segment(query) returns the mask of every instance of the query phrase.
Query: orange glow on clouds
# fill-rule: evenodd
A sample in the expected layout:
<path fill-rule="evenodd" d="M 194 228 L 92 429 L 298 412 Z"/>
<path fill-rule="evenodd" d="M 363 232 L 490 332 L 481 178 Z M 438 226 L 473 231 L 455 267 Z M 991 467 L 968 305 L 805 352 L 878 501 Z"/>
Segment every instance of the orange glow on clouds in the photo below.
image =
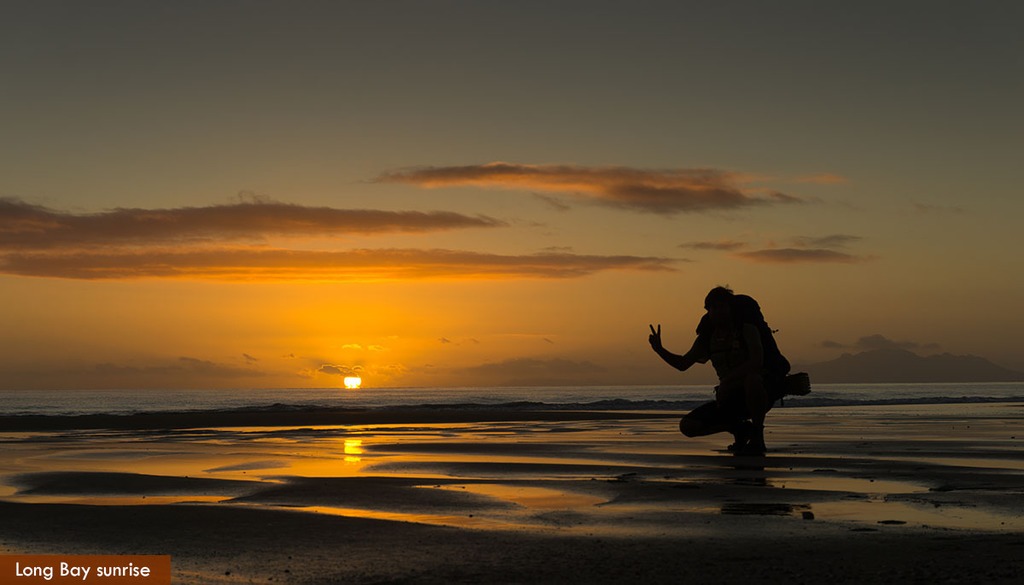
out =
<path fill-rule="evenodd" d="M 430 188 L 454 186 L 494 187 L 508 189 L 562 193 L 612 207 L 661 214 L 696 213 L 769 204 L 802 202 L 800 198 L 777 192 L 770 193 L 768 198 L 756 196 L 739 185 L 742 174 L 716 169 L 680 169 L 654 170 L 625 167 L 588 167 L 575 165 L 533 164 L 492 163 L 453 167 L 429 167 L 383 174 L 376 179 L 381 182 L 405 183 Z"/>
<path fill-rule="evenodd" d="M 483 215 L 469 216 L 451 212 L 393 212 L 374 210 L 351 210 L 272 203 L 246 203 L 234 205 L 168 209 L 124 209 L 92 214 L 70 214 L 8 198 L 0 198 L 0 274 L 90 280 L 184 279 L 256 282 L 306 281 L 311 282 L 361 282 L 440 279 L 447 280 L 539 278 L 574 278 L 608 270 L 671 271 L 674 260 L 663 256 L 592 255 L 561 252 L 502 254 L 482 251 L 433 248 L 357 248 L 341 250 L 310 247 L 313 237 L 341 242 L 355 234 L 373 235 L 434 232 L 473 228 L 504 228 L 507 223 Z M 284 246 L 268 243 L 284 237 Z"/>

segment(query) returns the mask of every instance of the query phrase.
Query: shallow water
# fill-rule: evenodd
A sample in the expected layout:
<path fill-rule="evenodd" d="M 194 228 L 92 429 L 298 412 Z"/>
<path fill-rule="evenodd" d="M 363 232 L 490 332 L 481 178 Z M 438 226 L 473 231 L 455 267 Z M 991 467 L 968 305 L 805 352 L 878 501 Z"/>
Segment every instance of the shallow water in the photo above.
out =
<path fill-rule="evenodd" d="M 284 411 L 305 408 L 403 408 L 427 405 L 453 407 L 497 407 L 513 410 L 540 405 L 556 408 L 641 409 L 671 410 L 686 409 L 714 398 L 710 385 L 675 385 L 669 386 L 492 387 L 482 388 L 366 388 L 355 390 L 336 388 L 169 390 L 0 390 L 0 415 L 48 415 L 117 414 L 198 411 L 218 412 L 247 409 Z M 826 405 L 831 406 L 869 404 L 890 401 L 919 404 L 1024 401 L 1024 382 L 1001 383 L 851 384 L 814 384 L 810 396 L 786 398 L 786 407 Z"/>
<path fill-rule="evenodd" d="M 725 522 L 756 522 L 769 517 L 792 522 L 828 522 L 874 530 L 895 527 L 1016 531 L 1024 527 L 1017 504 L 1023 494 L 1024 412 L 1018 405 L 977 404 L 779 409 L 770 414 L 768 457 L 736 457 L 724 452 L 725 436 L 685 439 L 675 431 L 675 417 L 649 419 L 354 426 L 218 428 L 175 431 L 87 431 L 4 434 L 0 470 L 0 499 L 16 502 L 56 502 L 97 505 L 160 504 L 285 507 L 290 510 L 490 529 L 523 529 L 615 534 L 688 532 Z"/>

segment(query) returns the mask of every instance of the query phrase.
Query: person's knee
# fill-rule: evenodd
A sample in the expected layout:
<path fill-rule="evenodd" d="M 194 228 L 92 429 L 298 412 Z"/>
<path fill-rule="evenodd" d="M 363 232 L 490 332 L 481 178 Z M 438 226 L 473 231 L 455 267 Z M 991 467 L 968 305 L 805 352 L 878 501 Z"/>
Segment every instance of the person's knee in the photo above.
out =
<path fill-rule="evenodd" d="M 680 432 L 685 436 L 690 438 L 702 436 L 706 434 L 706 425 L 701 421 L 688 417 L 683 417 L 680 421 L 679 428 Z"/>

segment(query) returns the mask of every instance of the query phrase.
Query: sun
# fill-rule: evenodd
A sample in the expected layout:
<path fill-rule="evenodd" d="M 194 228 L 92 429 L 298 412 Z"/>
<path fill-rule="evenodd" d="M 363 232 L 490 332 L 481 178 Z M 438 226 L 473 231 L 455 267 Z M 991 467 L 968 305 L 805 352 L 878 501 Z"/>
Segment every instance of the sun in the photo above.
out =
<path fill-rule="evenodd" d="M 360 377 L 356 376 L 349 376 L 344 378 L 344 385 L 346 389 L 358 389 L 361 387 L 362 381 Z"/>

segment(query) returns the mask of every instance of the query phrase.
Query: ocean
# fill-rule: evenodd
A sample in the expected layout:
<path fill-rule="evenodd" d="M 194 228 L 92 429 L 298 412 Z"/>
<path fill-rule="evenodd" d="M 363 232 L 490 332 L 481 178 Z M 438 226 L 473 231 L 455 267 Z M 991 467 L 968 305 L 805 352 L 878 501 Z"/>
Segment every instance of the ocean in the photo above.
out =
<path fill-rule="evenodd" d="M 604 410 L 686 410 L 713 398 L 711 387 L 703 386 L 596 386 L 459 388 L 365 388 L 354 390 L 336 388 L 177 390 L 0 390 L 0 416 L 23 415 L 61 416 L 91 414 L 119 414 L 251 410 L 297 410 L 321 408 L 380 409 L 397 408 L 583 409 Z M 785 398 L 785 407 L 844 405 L 974 403 L 985 402 L 1024 402 L 1024 382 L 1005 383 L 843 384 L 815 384 L 809 396 Z"/>

